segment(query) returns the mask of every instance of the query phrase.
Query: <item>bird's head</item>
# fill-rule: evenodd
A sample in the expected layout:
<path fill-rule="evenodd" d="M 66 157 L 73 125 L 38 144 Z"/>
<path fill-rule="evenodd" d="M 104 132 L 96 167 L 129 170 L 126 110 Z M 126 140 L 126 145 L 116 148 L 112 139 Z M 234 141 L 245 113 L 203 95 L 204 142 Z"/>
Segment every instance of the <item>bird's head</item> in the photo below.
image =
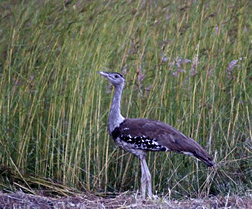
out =
<path fill-rule="evenodd" d="M 125 81 L 125 80 L 121 74 L 113 72 L 105 72 L 99 71 L 98 73 L 108 79 L 115 87 L 123 85 L 121 86 L 123 86 Z"/>

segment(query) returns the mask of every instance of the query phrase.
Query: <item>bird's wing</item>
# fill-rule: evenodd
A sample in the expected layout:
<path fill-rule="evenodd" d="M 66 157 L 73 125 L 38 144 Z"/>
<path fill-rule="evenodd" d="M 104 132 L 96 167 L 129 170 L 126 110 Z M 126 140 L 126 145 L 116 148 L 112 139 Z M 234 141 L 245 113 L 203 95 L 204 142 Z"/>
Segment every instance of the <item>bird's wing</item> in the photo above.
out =
<path fill-rule="evenodd" d="M 142 137 L 142 139 L 155 140 L 155 143 L 166 148 L 167 151 L 175 151 L 181 153 L 187 154 L 195 157 L 199 159 L 209 166 L 213 166 L 214 164 L 213 160 L 209 154 L 195 141 L 182 133 L 171 126 L 162 122 L 153 120 L 145 119 L 132 119 L 128 118 L 124 122 L 120 124 L 119 129 L 120 133 L 125 136 L 131 136 L 132 138 L 137 137 Z"/>

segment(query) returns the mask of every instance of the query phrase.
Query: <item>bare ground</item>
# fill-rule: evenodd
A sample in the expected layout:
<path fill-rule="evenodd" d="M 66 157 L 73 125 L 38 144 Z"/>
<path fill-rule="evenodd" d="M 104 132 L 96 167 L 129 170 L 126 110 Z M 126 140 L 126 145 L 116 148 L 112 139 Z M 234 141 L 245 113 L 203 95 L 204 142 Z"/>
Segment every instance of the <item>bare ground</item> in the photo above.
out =
<path fill-rule="evenodd" d="M 248 197 L 230 196 L 222 197 L 218 196 L 209 198 L 199 199 L 186 199 L 181 201 L 173 200 L 169 200 L 165 198 L 158 198 L 158 197 L 154 200 L 142 200 L 134 195 L 130 195 L 126 193 L 122 193 L 114 198 L 107 198 L 96 196 L 92 194 L 84 194 L 73 196 L 55 198 L 38 195 L 27 194 L 22 192 L 13 193 L 9 194 L 0 192 L 0 209 L 49 209 L 88 208 L 154 208 L 158 208 L 185 209 L 183 208 L 198 209 L 211 208 L 215 209 L 224 208 L 252 208 L 252 198 Z"/>

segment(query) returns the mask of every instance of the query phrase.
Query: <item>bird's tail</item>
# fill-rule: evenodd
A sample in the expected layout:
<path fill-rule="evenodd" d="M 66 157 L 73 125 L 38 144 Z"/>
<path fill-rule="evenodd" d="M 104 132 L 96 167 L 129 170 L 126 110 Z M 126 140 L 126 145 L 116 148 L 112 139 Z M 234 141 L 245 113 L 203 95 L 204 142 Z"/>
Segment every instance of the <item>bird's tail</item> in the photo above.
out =
<path fill-rule="evenodd" d="M 200 160 L 208 166 L 211 167 L 215 167 L 216 165 L 212 157 L 198 144 L 196 145 L 198 146 L 194 146 L 193 149 L 186 151 L 182 151 L 183 154 L 185 154 L 195 157 Z"/>

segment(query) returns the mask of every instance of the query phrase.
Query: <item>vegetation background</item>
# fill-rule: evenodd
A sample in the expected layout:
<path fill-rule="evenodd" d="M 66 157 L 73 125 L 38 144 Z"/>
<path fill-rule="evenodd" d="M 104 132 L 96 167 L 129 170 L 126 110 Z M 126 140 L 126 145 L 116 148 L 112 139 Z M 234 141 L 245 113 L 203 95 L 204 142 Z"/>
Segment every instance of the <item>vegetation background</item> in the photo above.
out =
<path fill-rule="evenodd" d="M 149 153 L 148 162 L 153 179 L 153 187 L 158 195 L 173 198 L 234 194 L 241 195 L 251 194 L 252 190 L 252 121 L 252 74 L 251 70 L 252 16 L 252 2 L 247 0 L 189 1 L 140 0 L 122 1 L 109 0 L 97 1 L 60 0 L 12 1 L 2 0 L 0 4 L 0 133 L 0 169 L 1 173 L 0 188 L 5 192 L 20 190 L 34 194 L 43 191 L 48 194 L 68 195 L 83 191 L 91 191 L 97 194 L 116 194 L 125 190 L 135 191 L 140 187 L 140 167 L 138 159 L 116 147 L 113 140 L 109 138 L 106 127 L 110 104 L 113 95 L 107 81 L 99 76 L 97 72 L 103 70 L 120 72 L 127 78 L 122 103 L 122 114 L 127 117 L 144 117 L 163 121 L 175 127 L 197 141 L 214 157 L 217 164 L 217 169 L 210 169 L 190 157 L 174 153 Z"/>

